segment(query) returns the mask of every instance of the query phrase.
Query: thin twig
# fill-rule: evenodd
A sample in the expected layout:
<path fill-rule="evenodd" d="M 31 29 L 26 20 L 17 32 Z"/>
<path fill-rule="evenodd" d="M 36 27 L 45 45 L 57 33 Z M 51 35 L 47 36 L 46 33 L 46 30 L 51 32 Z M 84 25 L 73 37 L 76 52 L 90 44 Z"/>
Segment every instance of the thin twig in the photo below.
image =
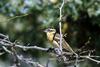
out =
<path fill-rule="evenodd" d="M 20 45 L 16 45 L 14 46 L 19 48 L 26 49 L 35 49 L 43 51 L 47 51 L 48 49 L 49 48 L 44 48 L 36 46 L 24 46 Z"/>
<path fill-rule="evenodd" d="M 63 1 L 59 9 L 60 11 L 60 13 L 59 22 L 60 20 L 59 25 L 60 37 L 60 47 L 59 48 L 61 51 L 62 53 L 62 34 L 61 27 L 62 29 L 61 25 L 62 15 L 62 9 L 64 5 L 64 0 Z"/>
<path fill-rule="evenodd" d="M 25 15 L 15 16 L 13 17 L 8 19 L 8 22 L 14 19 L 22 17 L 29 15 L 30 14 L 23 14 Z"/>
<path fill-rule="evenodd" d="M 4 46 L 1 47 L 6 51 L 4 52 L 6 52 L 10 54 L 11 54 L 13 53 Z"/>
<path fill-rule="evenodd" d="M 89 57 L 94 58 L 100 58 L 100 56 L 91 56 L 93 55 L 89 56 Z M 88 56 L 78 56 L 82 58 L 83 58 Z"/>
<path fill-rule="evenodd" d="M 35 49 L 43 51 L 47 51 L 48 49 L 49 48 L 44 48 L 36 46 L 26 46 L 15 44 L 14 47 L 24 49 Z M 11 42 L 7 40 L 4 40 L 0 39 L 0 46 L 12 47 L 14 43 Z"/>
<path fill-rule="evenodd" d="M 6 53 L 4 52 L 0 52 L 0 56 Z"/>
<path fill-rule="evenodd" d="M 100 64 L 100 61 L 97 60 L 90 57 L 95 57 L 93 58 L 98 57 L 100 57 L 100 56 L 80 56 L 81 58 L 85 58 L 95 62 L 98 64 Z"/>

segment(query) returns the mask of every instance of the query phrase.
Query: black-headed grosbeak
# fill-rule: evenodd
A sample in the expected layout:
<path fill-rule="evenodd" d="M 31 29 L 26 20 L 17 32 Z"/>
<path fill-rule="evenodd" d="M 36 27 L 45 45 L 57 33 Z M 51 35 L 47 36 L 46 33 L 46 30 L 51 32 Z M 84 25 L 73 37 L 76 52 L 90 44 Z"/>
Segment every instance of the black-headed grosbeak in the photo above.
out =
<path fill-rule="evenodd" d="M 56 33 L 56 30 L 51 28 L 49 28 L 43 31 L 46 32 L 47 38 L 52 44 L 53 44 L 54 48 L 59 48 L 60 44 L 60 34 Z M 68 43 L 66 42 L 64 38 L 62 38 L 62 49 L 66 50 L 74 54 L 75 54 L 75 53 Z"/>

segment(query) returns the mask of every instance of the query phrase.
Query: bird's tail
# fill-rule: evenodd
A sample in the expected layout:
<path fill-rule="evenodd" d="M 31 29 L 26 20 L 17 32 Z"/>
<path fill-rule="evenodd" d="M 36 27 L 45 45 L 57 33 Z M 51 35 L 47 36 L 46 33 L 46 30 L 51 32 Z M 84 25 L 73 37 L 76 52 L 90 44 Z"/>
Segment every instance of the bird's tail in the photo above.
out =
<path fill-rule="evenodd" d="M 63 38 L 62 42 L 63 40 L 62 46 L 64 49 L 75 54 L 75 52 L 65 40 Z"/>

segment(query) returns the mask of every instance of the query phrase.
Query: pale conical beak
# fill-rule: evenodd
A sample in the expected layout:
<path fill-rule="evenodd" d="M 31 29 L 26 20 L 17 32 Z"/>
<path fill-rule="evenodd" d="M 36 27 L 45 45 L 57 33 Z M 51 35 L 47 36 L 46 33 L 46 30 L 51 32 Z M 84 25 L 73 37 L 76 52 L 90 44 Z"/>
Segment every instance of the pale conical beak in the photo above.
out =
<path fill-rule="evenodd" d="M 46 32 L 44 33 L 48 32 L 46 28 L 43 32 Z"/>

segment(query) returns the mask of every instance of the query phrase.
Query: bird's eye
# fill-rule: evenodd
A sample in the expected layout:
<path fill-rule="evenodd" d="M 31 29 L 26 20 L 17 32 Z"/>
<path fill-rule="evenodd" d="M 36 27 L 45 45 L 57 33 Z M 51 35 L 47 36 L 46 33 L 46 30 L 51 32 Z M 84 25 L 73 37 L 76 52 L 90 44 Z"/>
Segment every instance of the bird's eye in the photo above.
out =
<path fill-rule="evenodd" d="M 54 30 L 49 30 L 50 32 L 54 32 Z"/>
<path fill-rule="evenodd" d="M 48 32 L 57 32 L 53 29 L 47 29 Z"/>

